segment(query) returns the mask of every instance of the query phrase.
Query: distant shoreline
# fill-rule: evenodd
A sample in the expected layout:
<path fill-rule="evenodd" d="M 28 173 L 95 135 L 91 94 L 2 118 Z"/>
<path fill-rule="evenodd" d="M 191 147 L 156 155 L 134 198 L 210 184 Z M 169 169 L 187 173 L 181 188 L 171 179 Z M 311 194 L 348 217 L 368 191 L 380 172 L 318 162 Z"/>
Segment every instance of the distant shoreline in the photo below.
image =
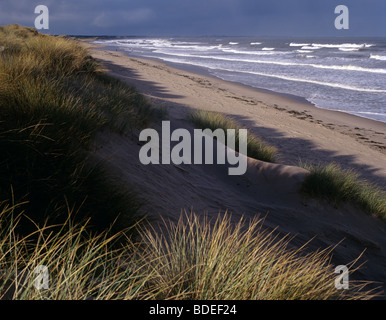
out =
<path fill-rule="evenodd" d="M 156 61 L 174 68 L 198 74 L 207 77 L 218 79 L 218 80 L 228 82 L 237 85 L 245 87 L 265 93 L 282 97 L 299 103 L 308 105 L 319 110 L 346 115 L 349 117 L 355 117 L 352 119 L 358 118 L 358 122 L 362 119 L 369 121 L 366 125 L 378 127 L 385 124 L 384 122 L 363 116 L 360 116 L 352 113 L 344 112 L 346 111 L 328 109 L 320 107 L 311 102 L 304 97 L 296 95 L 279 92 L 272 90 L 256 87 L 243 83 L 235 81 L 225 80 L 212 74 L 208 72 L 206 68 L 197 66 L 179 63 L 174 63 L 166 61 L 156 58 L 146 58 L 139 55 L 131 54 L 124 50 L 119 50 L 115 47 L 101 45 L 92 43 L 94 41 L 100 39 L 100 37 L 94 37 L 90 39 L 87 37 L 80 37 L 79 40 L 87 43 L 97 49 L 107 51 L 113 51 L 122 52 L 128 57 L 136 58 L 145 60 Z M 111 38 L 117 38 L 112 36 L 111 36 Z"/>
<path fill-rule="evenodd" d="M 157 61 L 168 65 L 175 68 L 202 75 L 233 83 L 263 92 L 280 96 L 299 102 L 305 104 L 309 104 L 315 107 L 317 107 L 316 105 L 309 101 L 304 97 L 275 91 L 267 89 L 262 88 L 254 87 L 250 85 L 235 81 L 225 80 L 221 78 L 214 75 L 207 71 L 207 68 L 191 65 L 179 63 L 168 62 L 161 59 L 155 58 L 145 58 L 139 55 L 131 54 L 124 50 L 115 50 L 118 48 L 114 47 L 104 46 L 100 45 L 100 50 L 107 50 L 124 52 L 128 57 L 133 57 L 141 59 L 147 59 Z M 87 40 L 88 43 L 92 44 L 91 41 L 95 41 L 97 38 L 94 40 Z"/>
<path fill-rule="evenodd" d="M 226 81 L 254 89 L 259 91 L 284 97 L 304 104 L 309 104 L 313 106 L 318 107 L 316 105 L 309 101 L 304 97 L 291 94 L 284 93 L 258 87 L 256 87 L 243 83 L 235 81 L 226 80 L 216 76 L 210 73 L 207 69 L 208 68 L 191 65 L 180 63 L 176 63 L 165 61 L 161 59 L 157 58 L 146 58 L 144 59 L 148 59 L 158 61 L 166 64 L 172 67 L 190 72 L 195 73 L 206 76 L 216 78 L 220 80 Z M 135 54 L 131 55 L 127 52 L 122 50 L 127 55 L 130 57 L 140 58 L 144 58 L 140 56 Z M 111 47 L 106 47 L 109 48 Z"/>
<path fill-rule="evenodd" d="M 386 118 L 384 118 L 383 105 L 382 100 L 378 94 L 373 102 L 373 97 L 365 94 L 362 92 L 356 92 L 356 83 L 358 80 L 358 73 L 356 72 L 346 78 L 349 79 L 353 78 L 351 83 L 351 79 L 347 84 L 344 80 L 341 84 L 339 78 L 340 76 L 338 72 L 337 78 L 331 76 L 324 79 L 324 70 L 315 69 L 316 74 L 310 77 L 309 81 L 301 79 L 309 79 L 302 70 L 303 67 L 296 67 L 299 66 L 305 66 L 309 64 L 312 66 L 321 63 L 317 62 L 303 62 L 292 56 L 293 52 L 291 50 L 299 45 L 294 38 L 290 44 L 291 51 L 291 61 L 290 66 L 293 61 L 296 71 L 291 67 L 285 75 L 289 77 L 288 79 L 295 82 L 290 83 L 280 82 L 275 81 L 285 81 L 286 77 L 281 80 L 281 72 L 276 68 L 280 66 L 280 58 L 278 63 L 273 65 L 272 77 L 277 79 L 270 79 L 271 69 L 265 69 L 266 62 L 262 65 L 258 64 L 258 69 L 248 62 L 252 62 L 256 59 L 247 57 L 246 61 L 242 56 L 240 59 L 241 64 L 240 67 L 234 67 L 227 62 L 230 61 L 237 61 L 233 59 L 239 59 L 238 55 L 232 56 L 229 60 L 225 57 L 224 66 L 222 67 L 218 67 L 218 63 L 223 63 L 216 60 L 221 60 L 221 53 L 219 58 L 217 58 L 218 50 L 223 50 L 226 55 L 228 51 L 227 38 L 222 39 L 211 40 L 207 43 L 204 36 L 201 44 L 201 39 L 189 38 L 179 40 L 179 38 L 160 37 L 161 44 L 158 44 L 157 40 L 152 40 L 152 37 L 144 37 L 144 41 L 149 41 L 151 47 L 152 41 L 156 41 L 155 48 L 160 48 L 160 53 L 156 49 L 154 56 L 151 54 L 151 50 L 146 48 L 149 46 L 145 44 L 144 50 L 151 55 L 150 59 L 153 59 L 165 63 L 170 66 L 200 74 L 210 76 L 240 84 L 265 92 L 268 92 L 286 97 L 304 103 L 308 103 L 320 109 L 338 111 L 356 116 L 362 118 L 374 120 L 385 124 Z M 101 43 L 101 45 L 106 47 L 104 48 L 108 50 L 125 52 L 128 56 L 141 58 L 150 58 L 136 53 L 137 48 L 136 41 L 142 41 L 140 37 L 130 37 L 134 42 L 133 52 L 129 52 L 130 46 L 128 45 L 123 47 Z M 179 41 L 192 41 L 192 50 L 196 50 L 195 47 L 200 48 L 202 45 L 203 54 L 198 54 L 198 60 L 190 60 L 193 58 L 187 58 L 187 60 L 179 58 L 181 49 L 181 56 L 194 57 L 196 53 L 191 53 L 178 45 Z M 247 47 L 251 37 L 245 37 L 247 40 L 240 36 L 240 45 L 234 46 L 236 49 L 230 46 L 229 52 L 239 52 L 243 54 L 246 53 Z M 278 46 L 277 52 L 279 53 L 287 48 L 281 44 L 284 43 L 285 39 L 280 39 L 279 44 L 270 39 L 272 43 L 267 43 L 268 46 Z M 96 38 L 83 38 L 83 41 L 90 41 L 114 39 L 117 40 L 126 38 L 124 37 L 120 37 L 116 38 L 112 37 L 100 37 Z M 327 48 L 338 46 L 340 39 L 324 39 L 330 41 L 325 46 Z M 301 43 L 313 43 L 317 42 L 323 43 L 322 38 L 317 41 L 317 39 L 305 39 L 305 37 Z M 213 56 L 214 62 L 208 61 L 204 59 L 207 55 L 211 59 L 212 55 L 211 50 L 214 50 Z M 259 81 L 256 80 L 250 75 L 255 73 L 256 72 Z M 371 39 L 361 39 L 362 41 L 367 43 L 371 42 Z M 326 63 L 320 67 L 327 68 L 330 63 Z M 374 80 L 374 85 L 380 81 L 379 77 Z M 268 75 L 268 78 L 260 78 L 260 71 L 262 76 Z M 330 96 L 329 83 L 333 87 Z M 165 48 L 166 60 L 163 59 L 163 54 Z M 257 58 L 259 64 L 261 59 L 265 61 L 267 59 Z M 318 62 L 321 58 L 315 53 Z M 342 85 L 342 89 L 354 90 L 353 92 L 340 89 Z M 169 57 L 169 45 L 172 50 Z M 174 52 L 176 52 L 176 60 L 174 61 Z M 362 67 L 358 67 L 356 71 L 360 71 Z M 345 42 L 349 42 L 351 42 L 346 37 Z M 185 45 L 191 42 L 181 42 Z M 172 49 L 175 44 L 178 49 Z M 269 40 L 261 39 L 264 43 Z M 162 42 L 166 42 L 164 49 Z M 369 47 L 376 47 L 372 43 Z M 231 43 L 238 44 L 239 42 L 228 42 Z M 318 54 L 324 57 L 325 53 L 321 54 Z M 318 75 L 322 78 L 314 78 Z M 339 53 L 333 53 L 331 54 L 339 55 Z M 314 70 L 309 70 L 310 72 L 314 73 Z M 372 88 L 371 82 L 368 86 Z M 233 37 L 228 38 L 233 41 Z M 286 61 L 284 67 L 287 68 Z M 233 69 L 236 73 L 231 73 Z M 364 84 L 363 88 L 368 88 Z M 334 90 L 339 90 L 336 94 Z M 365 104 L 367 100 L 370 104 Z M 356 44 L 352 44 L 352 46 L 357 46 Z M 320 80 L 321 86 L 318 86 Z M 216 67 L 215 71 L 211 70 Z M 290 89 L 286 88 L 287 84 Z M 234 41 L 238 41 L 235 37 Z M 349 47 L 349 43 L 345 44 Z M 205 48 L 209 48 L 207 52 Z M 330 51 L 334 49 L 326 49 Z M 363 70 L 371 70 L 365 68 Z M 299 74 L 297 70 L 301 70 Z M 293 47 L 292 42 L 295 42 Z M 271 58 L 266 61 L 271 61 Z M 331 67 L 336 67 L 333 64 Z M 339 66 L 340 62 L 336 64 Z M 334 72 L 335 68 L 331 71 Z M 374 43 L 376 40 L 374 37 Z M 264 51 L 267 48 L 263 48 Z M 170 57 L 172 59 L 168 61 Z M 247 59 L 253 59 L 250 61 Z M 347 62 L 348 65 L 351 62 Z M 343 70 L 338 68 L 337 70 Z M 242 72 L 239 75 L 238 72 Z M 336 73 L 332 73 L 333 76 Z M 340 103 L 336 101 L 342 101 Z M 357 39 L 359 42 L 360 38 Z"/>

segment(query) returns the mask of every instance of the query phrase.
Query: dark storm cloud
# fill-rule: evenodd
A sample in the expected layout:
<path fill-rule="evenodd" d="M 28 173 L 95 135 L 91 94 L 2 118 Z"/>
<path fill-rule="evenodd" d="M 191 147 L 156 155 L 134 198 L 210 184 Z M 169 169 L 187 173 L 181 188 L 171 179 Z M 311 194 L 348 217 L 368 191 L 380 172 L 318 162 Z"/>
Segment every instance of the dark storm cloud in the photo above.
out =
<path fill-rule="evenodd" d="M 104 1 L 100 0 L 38 0 L 0 0 L 0 25 L 16 23 L 33 27 L 35 18 L 34 9 L 37 4 L 47 5 L 50 11 L 50 33 L 63 34 L 150 35 L 291 35 L 295 36 L 350 35 L 369 35 L 386 36 L 386 0 L 193 0 L 143 0 L 139 1 L 125 0 Z M 350 10 L 350 30 L 338 31 L 334 28 L 334 8 L 340 4 L 346 4 Z"/>

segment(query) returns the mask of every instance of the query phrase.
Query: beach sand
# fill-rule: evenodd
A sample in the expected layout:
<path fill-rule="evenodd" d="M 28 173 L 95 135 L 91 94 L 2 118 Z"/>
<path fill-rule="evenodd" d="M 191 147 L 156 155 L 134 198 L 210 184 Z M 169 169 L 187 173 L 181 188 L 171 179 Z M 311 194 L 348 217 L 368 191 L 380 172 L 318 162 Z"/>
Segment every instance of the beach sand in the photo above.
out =
<path fill-rule="evenodd" d="M 106 71 L 132 85 L 149 99 L 154 106 L 165 109 L 168 113 L 165 118 L 171 121 L 172 130 L 179 127 L 193 130 L 193 125 L 186 119 L 193 110 L 201 109 L 220 112 L 230 116 L 249 129 L 254 134 L 277 148 L 280 156 L 275 165 L 248 158 L 248 172 L 242 176 L 228 176 L 226 165 L 141 165 L 138 156 L 141 145 L 136 134 L 120 135 L 105 132 L 99 135 L 95 154 L 98 160 L 104 161 L 111 169 L 111 175 L 121 183 L 135 189 L 146 201 L 144 210 L 153 217 L 161 216 L 175 221 L 184 210 L 216 217 L 219 212 L 229 211 L 235 219 L 258 215 L 265 217 L 264 226 L 284 234 L 289 233 L 295 237 L 291 243 L 298 247 L 313 239 L 306 247 L 312 250 L 338 245 L 333 252 L 333 262 L 337 264 L 348 264 L 363 253 L 359 263 L 367 262 L 355 275 L 356 279 L 386 282 L 386 223 L 367 215 L 351 204 L 341 204 L 336 208 L 325 201 L 306 199 L 297 191 L 307 172 L 297 166 L 300 159 L 305 162 L 322 163 L 336 162 L 344 168 L 354 168 L 364 178 L 386 189 L 386 124 L 338 112 L 319 109 L 307 103 L 294 99 L 178 69 L 157 61 L 127 56 L 124 52 L 101 50 L 94 45 L 84 42 L 93 56 L 102 63 Z M 160 130 L 161 120 L 153 126 Z"/>

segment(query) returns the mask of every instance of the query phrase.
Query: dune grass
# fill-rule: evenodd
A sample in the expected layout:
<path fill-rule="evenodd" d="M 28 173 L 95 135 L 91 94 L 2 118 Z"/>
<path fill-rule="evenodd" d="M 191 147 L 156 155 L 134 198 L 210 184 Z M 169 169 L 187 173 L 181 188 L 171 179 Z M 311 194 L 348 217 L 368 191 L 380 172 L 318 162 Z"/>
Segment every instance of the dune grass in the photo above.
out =
<path fill-rule="evenodd" d="M 220 214 L 215 221 L 200 218 L 193 214 L 181 216 L 177 223 L 164 222 L 162 226 L 163 233 L 152 232 L 150 228 L 140 233 L 145 235 L 145 251 L 149 253 L 148 262 L 157 289 L 156 298 L 161 299 L 171 298 L 175 299 L 212 300 L 281 300 L 314 299 L 318 300 L 333 299 L 357 299 L 370 298 L 373 292 L 364 290 L 366 283 L 351 282 L 351 290 L 337 290 L 334 286 L 336 275 L 328 256 L 332 253 L 328 250 L 307 254 L 301 251 L 305 248 L 296 250 L 288 249 L 289 239 L 277 239 L 273 232 L 264 231 L 261 220 L 255 219 L 248 221 L 241 219 L 235 223 L 228 214 Z"/>
<path fill-rule="evenodd" d="M 234 120 L 220 113 L 201 110 L 195 112 L 190 115 L 190 120 L 197 126 L 202 129 L 206 129 L 207 128 L 212 130 L 221 129 L 225 130 L 230 129 L 236 129 L 236 151 L 238 151 L 239 140 L 238 139 L 238 130 L 244 128 Z M 274 162 L 277 156 L 277 152 L 276 148 L 265 143 L 259 138 L 248 133 L 247 138 L 247 156 L 259 160 L 269 162 Z"/>
<path fill-rule="evenodd" d="M 143 266 L 139 257 L 135 260 L 135 264 L 130 263 L 133 252 L 138 249 L 132 242 L 128 241 L 122 244 L 123 231 L 117 233 L 109 234 L 108 230 L 98 233 L 89 233 L 87 222 L 74 224 L 70 219 L 60 225 L 45 225 L 37 226 L 35 230 L 29 234 L 21 236 L 15 231 L 20 220 L 17 207 L 3 206 L 0 219 L 0 299 L 15 300 L 68 300 L 101 299 L 105 300 L 116 299 L 129 299 L 138 298 L 140 293 L 145 292 L 142 288 L 146 283 L 146 273 L 142 272 Z M 46 268 L 48 277 L 44 280 L 38 278 L 38 269 L 42 267 Z M 4 222 L 9 220 L 13 221 L 12 226 Z M 10 214 L 13 219 L 8 219 Z"/>
<path fill-rule="evenodd" d="M 336 205 L 343 201 L 356 203 L 366 212 L 382 219 L 386 221 L 386 194 L 382 189 L 360 179 L 358 174 L 353 170 L 345 170 L 335 163 L 331 163 L 327 165 L 313 165 L 301 163 L 302 167 L 310 171 L 310 173 L 306 178 L 301 187 L 301 192 L 313 197 L 321 197 L 333 202 Z"/>
<path fill-rule="evenodd" d="M 87 232 L 87 224 L 73 224 L 69 219 L 61 226 L 62 232 L 56 232 L 48 225 L 37 227 L 32 234 L 21 237 L 14 232 L 18 222 L 17 207 L 3 206 L 0 212 L 0 299 L 37 300 L 45 299 L 66 300 L 96 299 L 100 300 L 123 299 L 197 299 L 206 300 L 229 299 L 233 300 L 242 299 L 286 300 L 299 299 L 321 300 L 330 299 L 368 299 L 374 297 L 375 291 L 365 289 L 367 284 L 350 281 L 350 290 L 337 290 L 334 286 L 336 275 L 329 261 L 330 250 L 308 254 L 286 248 L 289 240 L 277 240 L 273 234 L 263 231 L 260 220 L 254 219 L 249 222 L 241 220 L 233 226 L 229 215 L 220 216 L 214 221 L 200 219 L 194 214 L 182 216 L 177 223 L 168 222 L 163 225 L 163 233 L 157 233 L 148 226 L 140 228 L 140 238 L 138 243 L 124 237 L 124 233 L 115 233 L 112 237 L 105 232 L 94 234 Z M 36 287 L 37 276 L 34 272 L 38 266 L 46 266 L 48 273 L 47 288 Z M 7 225 L 3 223 L 7 215 L 14 215 L 14 225 Z M 37 237 L 38 241 L 31 242 L 31 237 Z"/>
<path fill-rule="evenodd" d="M 95 60 L 75 41 L 67 38 L 42 35 L 32 28 L 27 28 L 13 25 L 0 28 L 0 200 L 18 203 L 22 201 L 27 215 L 35 221 L 44 221 L 49 217 L 54 222 L 65 222 L 67 207 L 71 209 L 79 219 L 95 217 L 91 224 L 105 227 L 119 216 L 127 218 L 136 215 L 139 205 L 133 192 L 127 192 L 119 189 L 107 179 L 102 167 L 91 165 L 88 156 L 95 134 L 105 129 L 121 133 L 147 126 L 154 118 L 154 111 L 144 97 L 133 88 L 101 72 Z M 26 219 L 24 224 L 34 228 Z"/>

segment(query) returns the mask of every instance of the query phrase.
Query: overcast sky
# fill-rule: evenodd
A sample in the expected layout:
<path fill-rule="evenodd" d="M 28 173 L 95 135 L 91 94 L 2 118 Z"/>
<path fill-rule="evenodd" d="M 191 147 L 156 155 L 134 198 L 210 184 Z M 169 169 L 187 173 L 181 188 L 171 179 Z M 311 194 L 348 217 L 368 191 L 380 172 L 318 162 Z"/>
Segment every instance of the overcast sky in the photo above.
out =
<path fill-rule="evenodd" d="M 199 35 L 252 36 L 386 36 L 386 0 L 138 0 L 6 0 L 0 0 L 0 25 L 12 24 L 16 23 L 21 25 L 34 26 L 34 21 L 37 16 L 34 12 L 35 7 L 40 4 L 48 6 L 49 11 L 49 29 L 47 33 L 54 34 L 87 35 L 122 35 L 175 36 Z M 349 8 L 349 30 L 337 30 L 334 26 L 334 21 L 337 16 L 334 12 L 335 7 L 342 4 Z"/>

